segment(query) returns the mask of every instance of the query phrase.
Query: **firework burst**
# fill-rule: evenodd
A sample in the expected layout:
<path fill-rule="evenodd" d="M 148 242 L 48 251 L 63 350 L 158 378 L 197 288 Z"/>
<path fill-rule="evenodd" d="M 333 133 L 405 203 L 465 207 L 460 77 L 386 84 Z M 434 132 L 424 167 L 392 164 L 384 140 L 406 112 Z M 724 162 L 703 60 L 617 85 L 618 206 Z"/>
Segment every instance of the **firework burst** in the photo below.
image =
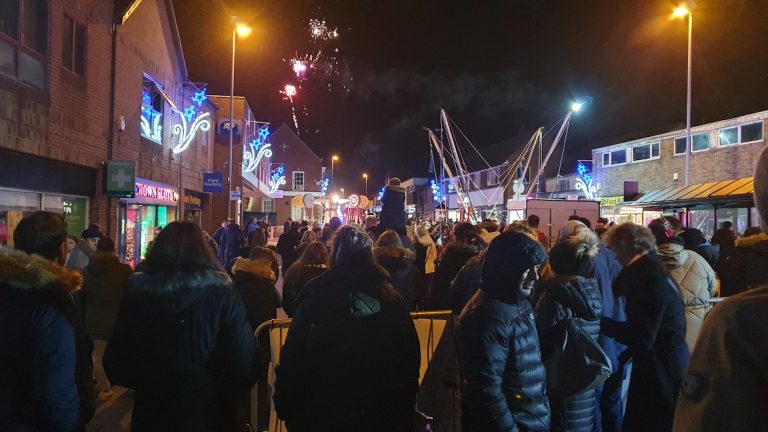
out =
<path fill-rule="evenodd" d="M 300 135 L 300 132 L 293 97 L 297 95 L 297 87 L 291 84 L 286 84 L 280 92 L 289 101 L 291 106 L 292 116 L 297 134 Z"/>

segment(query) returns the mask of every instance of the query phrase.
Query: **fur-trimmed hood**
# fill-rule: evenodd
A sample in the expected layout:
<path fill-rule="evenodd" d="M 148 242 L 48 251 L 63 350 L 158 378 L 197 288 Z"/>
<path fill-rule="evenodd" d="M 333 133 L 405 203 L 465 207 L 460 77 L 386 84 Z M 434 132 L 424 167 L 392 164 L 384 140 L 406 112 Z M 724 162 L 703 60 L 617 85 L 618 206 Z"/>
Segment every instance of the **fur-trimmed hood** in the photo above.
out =
<path fill-rule="evenodd" d="M 382 259 L 393 259 L 397 260 L 404 259 L 412 263 L 415 259 L 415 254 L 411 250 L 403 248 L 387 247 L 374 247 L 374 254 L 377 260 Z"/>
<path fill-rule="evenodd" d="M 400 193 L 405 194 L 406 192 L 406 188 L 401 186 L 388 185 L 386 186 L 385 187 L 385 191 L 397 192 Z"/>
<path fill-rule="evenodd" d="M 182 310 L 197 299 L 209 289 L 231 289 L 231 280 L 226 273 L 212 270 L 200 270 L 192 272 L 160 273 L 137 273 L 131 276 L 129 289 L 141 292 L 148 296 L 167 300 L 171 307 L 176 310 Z"/>
<path fill-rule="evenodd" d="M 68 293 L 77 291 L 82 287 L 83 277 L 79 272 L 65 268 L 40 256 L 6 248 L 0 248 L 0 283 L 19 289 L 32 290 L 62 290 Z"/>
<path fill-rule="evenodd" d="M 235 274 L 239 272 L 247 273 L 255 277 L 269 280 L 273 283 L 275 283 L 277 278 L 276 277 L 269 262 L 261 262 L 243 258 L 237 257 L 232 267 L 232 273 Z"/>
<path fill-rule="evenodd" d="M 738 238 L 735 243 L 735 246 L 741 248 L 745 248 L 753 250 L 756 253 L 760 255 L 768 256 L 768 234 L 761 233 L 747 237 Z"/>

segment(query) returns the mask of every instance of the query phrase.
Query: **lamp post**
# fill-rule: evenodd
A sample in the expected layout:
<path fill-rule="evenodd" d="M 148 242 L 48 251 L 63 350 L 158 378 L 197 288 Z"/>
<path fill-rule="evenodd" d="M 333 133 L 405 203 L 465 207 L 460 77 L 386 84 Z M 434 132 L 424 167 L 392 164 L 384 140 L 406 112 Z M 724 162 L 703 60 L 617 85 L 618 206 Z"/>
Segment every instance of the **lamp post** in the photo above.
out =
<path fill-rule="evenodd" d="M 229 189 L 227 218 L 232 220 L 232 191 L 233 173 L 232 164 L 233 155 L 234 107 L 234 89 L 235 67 L 236 41 L 238 35 L 243 38 L 248 36 L 251 32 L 251 28 L 242 22 L 238 22 L 237 17 L 232 17 L 231 21 L 233 25 L 232 34 L 232 50 L 231 73 L 231 78 L 229 112 L 229 134 L 228 157 L 228 183 Z"/>
<path fill-rule="evenodd" d="M 331 158 L 331 185 L 329 189 L 331 190 L 335 187 L 334 178 L 334 162 L 338 160 L 338 156 L 334 155 Z"/>
<path fill-rule="evenodd" d="M 682 18 L 687 17 L 688 21 L 687 70 L 687 89 L 686 112 L 686 139 L 685 162 L 685 177 L 684 175 L 685 186 L 689 185 L 690 151 L 692 151 L 691 132 L 691 104 L 692 82 L 692 20 L 693 20 L 691 11 L 685 6 L 681 5 L 673 11 L 673 17 L 678 18 Z"/>
<path fill-rule="evenodd" d="M 368 177 L 367 173 L 363 173 L 363 177 L 365 182 L 365 195 L 367 198 L 368 194 Z"/>

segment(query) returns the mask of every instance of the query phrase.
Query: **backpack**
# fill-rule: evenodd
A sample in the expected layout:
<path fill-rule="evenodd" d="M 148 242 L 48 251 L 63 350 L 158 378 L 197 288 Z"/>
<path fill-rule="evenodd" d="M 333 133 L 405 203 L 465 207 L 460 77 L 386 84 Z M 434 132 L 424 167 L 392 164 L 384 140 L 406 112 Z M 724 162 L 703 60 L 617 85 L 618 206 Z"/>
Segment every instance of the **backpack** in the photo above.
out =
<path fill-rule="evenodd" d="M 542 360 L 547 372 L 547 387 L 550 399 L 559 400 L 565 400 L 579 393 L 599 387 L 610 376 L 612 369 L 610 360 L 598 344 L 582 328 L 575 317 L 568 311 L 569 316 L 559 321 L 552 329 L 552 337 L 548 346 L 542 346 Z"/>

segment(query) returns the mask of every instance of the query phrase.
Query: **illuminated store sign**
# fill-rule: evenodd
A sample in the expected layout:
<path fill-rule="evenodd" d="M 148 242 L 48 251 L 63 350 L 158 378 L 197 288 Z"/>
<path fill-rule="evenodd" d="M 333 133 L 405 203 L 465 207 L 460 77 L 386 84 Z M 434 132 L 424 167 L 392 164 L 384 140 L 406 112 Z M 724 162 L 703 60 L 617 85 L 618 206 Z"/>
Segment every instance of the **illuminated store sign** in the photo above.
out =
<path fill-rule="evenodd" d="M 141 183 L 137 182 L 135 186 L 135 196 L 138 197 L 157 199 L 165 201 L 178 202 L 179 197 L 177 192 L 173 189 L 169 188 Z"/>

